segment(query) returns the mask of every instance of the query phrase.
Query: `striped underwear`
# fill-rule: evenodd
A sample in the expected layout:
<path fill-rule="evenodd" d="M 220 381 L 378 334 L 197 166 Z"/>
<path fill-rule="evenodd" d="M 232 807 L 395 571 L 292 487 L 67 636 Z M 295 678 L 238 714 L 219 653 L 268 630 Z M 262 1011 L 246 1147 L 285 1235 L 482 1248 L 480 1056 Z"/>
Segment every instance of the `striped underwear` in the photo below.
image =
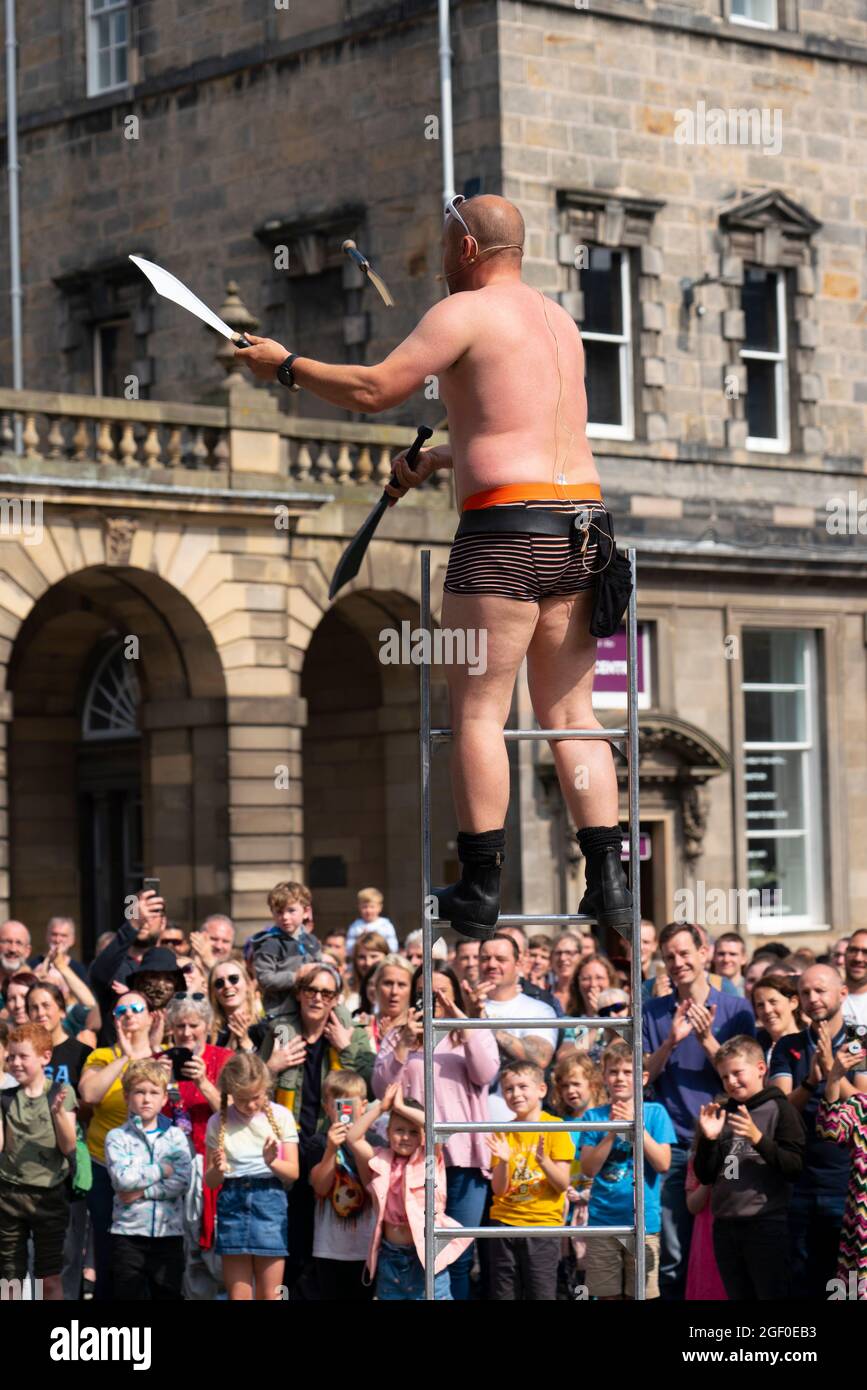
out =
<path fill-rule="evenodd" d="M 457 536 L 453 541 L 443 589 L 454 594 L 493 595 L 525 602 L 538 602 L 548 596 L 569 596 L 595 587 L 599 560 L 594 528 L 590 527 L 588 544 L 582 555 L 577 531 L 572 537 L 540 535 L 521 531 L 503 531 Z M 499 487 L 474 494 L 464 502 L 463 512 L 485 508 L 560 511 L 588 510 L 591 520 L 605 510 L 597 484 L 583 484 L 555 487 L 547 483 Z"/>

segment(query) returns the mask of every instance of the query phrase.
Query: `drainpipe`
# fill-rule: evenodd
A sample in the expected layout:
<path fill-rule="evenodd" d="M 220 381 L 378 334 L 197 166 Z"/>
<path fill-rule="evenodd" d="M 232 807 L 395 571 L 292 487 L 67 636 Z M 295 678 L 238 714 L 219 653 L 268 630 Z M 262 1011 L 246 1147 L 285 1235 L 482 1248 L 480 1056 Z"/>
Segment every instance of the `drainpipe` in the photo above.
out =
<path fill-rule="evenodd" d="M 440 88 L 441 106 L 440 131 L 442 150 L 443 172 L 443 205 L 455 195 L 454 179 L 452 88 L 450 26 L 450 0 L 438 0 Z"/>

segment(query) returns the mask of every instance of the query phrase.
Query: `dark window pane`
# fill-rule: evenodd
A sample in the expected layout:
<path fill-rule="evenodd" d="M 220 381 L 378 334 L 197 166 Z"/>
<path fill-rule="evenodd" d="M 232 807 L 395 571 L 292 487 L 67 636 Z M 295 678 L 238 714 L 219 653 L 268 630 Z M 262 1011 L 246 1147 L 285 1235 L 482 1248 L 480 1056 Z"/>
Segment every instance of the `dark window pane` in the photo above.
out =
<path fill-rule="evenodd" d="M 588 422 L 595 424 L 619 425 L 623 424 L 620 399 L 620 349 L 616 344 L 600 343 L 585 340 L 585 381 L 588 403 Z"/>
<path fill-rule="evenodd" d="M 97 339 L 101 370 L 101 394 L 105 396 L 122 396 L 124 391 L 124 378 L 131 373 L 134 355 L 134 345 L 131 321 L 127 319 L 120 323 L 101 326 Z"/>
<path fill-rule="evenodd" d="M 806 873 L 807 865 L 807 846 L 805 837 L 794 836 L 776 839 L 750 838 L 747 846 L 748 887 L 766 895 L 764 903 L 756 903 L 756 908 L 764 907 L 764 915 L 770 915 L 776 910 L 782 917 L 807 915 L 808 909 Z"/>
<path fill-rule="evenodd" d="M 750 437 L 758 439 L 778 439 L 776 365 L 771 362 L 747 359 L 747 387 L 746 410 Z"/>
<path fill-rule="evenodd" d="M 806 812 L 804 804 L 802 770 L 803 753 L 787 750 L 749 754 L 745 756 L 746 811 L 749 830 L 793 830 L 804 831 L 806 827 Z"/>
<path fill-rule="evenodd" d="M 590 266 L 580 272 L 580 285 L 584 298 L 584 316 L 581 327 L 588 332 L 619 334 L 623 333 L 623 309 L 621 289 L 621 253 L 602 247 L 590 247 Z"/>
<path fill-rule="evenodd" d="M 742 633 L 743 671 L 743 681 L 747 684 L 802 684 L 805 679 L 804 655 L 805 651 L 804 633 L 782 629 L 778 631 L 747 629 Z"/>
<path fill-rule="evenodd" d="M 806 726 L 803 691 L 748 691 L 744 693 L 745 707 L 745 740 L 749 743 L 803 742 L 806 738 Z"/>
<path fill-rule="evenodd" d="M 776 295 L 776 273 L 747 266 L 741 298 L 742 307 L 745 314 L 745 348 L 762 351 L 779 351 L 779 331 Z"/>

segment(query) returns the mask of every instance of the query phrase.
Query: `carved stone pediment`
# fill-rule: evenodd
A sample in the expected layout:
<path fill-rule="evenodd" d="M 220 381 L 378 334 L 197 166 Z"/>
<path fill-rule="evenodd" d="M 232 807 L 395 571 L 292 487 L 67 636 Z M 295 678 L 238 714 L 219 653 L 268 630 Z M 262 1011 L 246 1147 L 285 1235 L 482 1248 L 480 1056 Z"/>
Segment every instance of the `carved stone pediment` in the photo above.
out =
<path fill-rule="evenodd" d="M 654 786 L 666 792 L 679 803 L 684 833 L 684 856 L 691 861 L 701 856 L 709 809 L 707 782 L 732 768 L 732 757 L 716 740 L 696 726 L 676 716 L 654 713 L 639 716 L 639 767 L 640 787 Z M 537 768 L 545 799 L 550 809 L 560 795 L 553 763 L 547 745 L 540 745 Z M 625 760 L 617 758 L 618 781 L 625 785 L 627 774 Z M 570 863 L 576 862 L 580 855 L 571 838 L 566 851 Z"/>
<path fill-rule="evenodd" d="M 758 192 L 738 201 L 720 213 L 720 225 L 727 229 L 759 231 L 774 223 L 778 224 L 785 235 L 795 237 L 810 237 L 820 230 L 822 224 L 802 205 L 777 188 Z"/>

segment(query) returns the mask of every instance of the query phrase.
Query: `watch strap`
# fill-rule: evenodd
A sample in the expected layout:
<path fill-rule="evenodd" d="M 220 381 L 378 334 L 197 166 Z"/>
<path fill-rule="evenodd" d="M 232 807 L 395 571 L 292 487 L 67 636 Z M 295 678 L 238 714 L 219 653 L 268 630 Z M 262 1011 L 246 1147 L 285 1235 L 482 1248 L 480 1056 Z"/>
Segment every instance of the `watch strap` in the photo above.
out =
<path fill-rule="evenodd" d="M 290 353 L 278 369 L 278 379 L 291 390 L 297 391 L 300 389 L 294 378 L 293 364 L 300 354 L 294 353 Z"/>

